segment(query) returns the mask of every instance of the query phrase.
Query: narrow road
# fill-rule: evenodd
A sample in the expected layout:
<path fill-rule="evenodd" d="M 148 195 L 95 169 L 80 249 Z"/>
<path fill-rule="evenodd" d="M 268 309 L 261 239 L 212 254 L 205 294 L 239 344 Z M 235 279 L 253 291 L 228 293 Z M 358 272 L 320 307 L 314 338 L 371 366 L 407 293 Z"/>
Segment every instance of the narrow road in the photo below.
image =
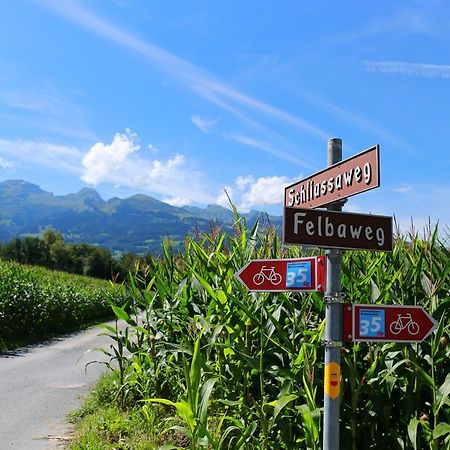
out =
<path fill-rule="evenodd" d="M 83 400 L 103 372 L 107 370 L 103 364 L 91 364 L 85 369 L 86 363 L 95 360 L 106 359 L 101 352 L 89 350 L 101 347 L 108 348 L 113 341 L 105 336 L 98 336 L 102 331 L 96 326 L 83 332 L 40 345 L 6 353 L 0 354 L 0 449 L 36 450 L 61 448 L 61 445 L 67 438 L 70 427 L 66 420 L 67 413 L 81 406 Z"/>

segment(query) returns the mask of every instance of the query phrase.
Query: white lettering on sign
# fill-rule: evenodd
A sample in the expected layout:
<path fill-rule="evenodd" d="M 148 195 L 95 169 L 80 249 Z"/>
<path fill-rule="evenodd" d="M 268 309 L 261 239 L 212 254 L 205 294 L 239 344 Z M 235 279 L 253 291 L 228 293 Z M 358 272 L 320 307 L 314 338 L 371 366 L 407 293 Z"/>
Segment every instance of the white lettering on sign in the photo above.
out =
<path fill-rule="evenodd" d="M 303 212 L 296 212 L 294 215 L 293 229 L 295 234 L 300 234 L 303 228 L 302 224 L 304 223 L 304 229 L 309 236 L 325 236 L 331 238 L 336 236 L 339 238 L 346 239 L 348 235 L 351 239 L 359 240 L 362 238 L 368 241 L 375 240 L 379 247 L 383 247 L 385 240 L 385 233 L 382 227 L 375 228 L 369 225 L 365 226 L 342 223 L 336 223 L 336 219 L 331 218 L 327 216 L 318 215 L 314 220 L 308 220 L 305 222 L 304 218 L 307 214 Z"/>
<path fill-rule="evenodd" d="M 304 221 L 299 218 L 306 216 L 306 213 L 297 212 L 294 216 L 294 233 L 297 234 L 298 234 L 299 229 L 299 225 Z"/>
<path fill-rule="evenodd" d="M 332 193 L 335 191 L 340 191 L 345 188 L 351 187 L 354 183 L 370 185 L 372 181 L 372 175 L 373 171 L 370 163 L 366 162 L 363 167 L 357 166 L 349 170 L 339 174 L 335 177 L 330 177 L 329 179 L 316 183 L 312 180 L 311 180 L 304 184 L 302 184 L 299 191 L 292 187 L 288 192 L 288 205 L 289 207 L 301 205 Z"/>
<path fill-rule="evenodd" d="M 376 232 L 376 236 L 378 243 L 379 246 L 383 246 L 385 241 L 384 230 L 381 228 L 377 228 Z"/>
<path fill-rule="evenodd" d="M 362 226 L 356 227 L 352 227 L 354 226 L 350 225 L 350 231 L 351 237 L 355 239 L 359 239 L 361 232 Z"/>

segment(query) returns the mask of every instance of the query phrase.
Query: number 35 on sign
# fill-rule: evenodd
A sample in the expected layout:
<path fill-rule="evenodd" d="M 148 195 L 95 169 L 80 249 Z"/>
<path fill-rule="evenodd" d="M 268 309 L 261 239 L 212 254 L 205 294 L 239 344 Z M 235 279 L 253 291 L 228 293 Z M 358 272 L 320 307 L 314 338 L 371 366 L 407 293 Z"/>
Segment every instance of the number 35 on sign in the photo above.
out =
<path fill-rule="evenodd" d="M 312 288 L 312 279 L 311 264 L 309 260 L 304 261 L 287 262 L 286 277 L 286 288 Z"/>
<path fill-rule="evenodd" d="M 311 257 L 291 259 L 269 259 L 253 260 L 235 274 L 236 278 L 252 292 L 272 292 L 295 291 L 310 291 L 323 292 L 325 287 L 325 256 L 317 256 Z"/>

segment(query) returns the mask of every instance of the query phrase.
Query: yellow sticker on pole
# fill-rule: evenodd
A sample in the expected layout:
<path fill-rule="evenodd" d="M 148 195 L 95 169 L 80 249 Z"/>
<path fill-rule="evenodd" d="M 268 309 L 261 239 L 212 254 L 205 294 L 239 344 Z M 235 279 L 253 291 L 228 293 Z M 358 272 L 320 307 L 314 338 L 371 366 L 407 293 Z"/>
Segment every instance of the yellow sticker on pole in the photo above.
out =
<path fill-rule="evenodd" d="M 341 375 L 340 365 L 333 361 L 329 363 L 325 366 L 325 375 L 324 390 L 326 395 L 332 399 L 336 399 L 340 394 L 340 389 L 341 385 L 340 381 Z"/>

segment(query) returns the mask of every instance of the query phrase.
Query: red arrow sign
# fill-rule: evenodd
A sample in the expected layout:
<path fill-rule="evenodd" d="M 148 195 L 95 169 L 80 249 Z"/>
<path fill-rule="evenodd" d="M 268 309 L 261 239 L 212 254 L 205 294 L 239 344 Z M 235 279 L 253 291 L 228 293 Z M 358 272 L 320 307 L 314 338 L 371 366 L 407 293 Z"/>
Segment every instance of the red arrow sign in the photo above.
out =
<path fill-rule="evenodd" d="M 358 304 L 354 305 L 346 304 L 344 307 L 344 323 L 343 325 L 345 341 L 371 341 L 394 342 L 421 342 L 438 326 L 438 322 L 427 313 L 422 307 L 416 306 L 384 305 L 366 305 Z"/>
<path fill-rule="evenodd" d="M 250 291 L 257 292 L 309 291 L 323 292 L 325 283 L 325 256 L 293 259 L 269 259 L 253 260 L 235 274 L 236 278 L 247 287 Z"/>

